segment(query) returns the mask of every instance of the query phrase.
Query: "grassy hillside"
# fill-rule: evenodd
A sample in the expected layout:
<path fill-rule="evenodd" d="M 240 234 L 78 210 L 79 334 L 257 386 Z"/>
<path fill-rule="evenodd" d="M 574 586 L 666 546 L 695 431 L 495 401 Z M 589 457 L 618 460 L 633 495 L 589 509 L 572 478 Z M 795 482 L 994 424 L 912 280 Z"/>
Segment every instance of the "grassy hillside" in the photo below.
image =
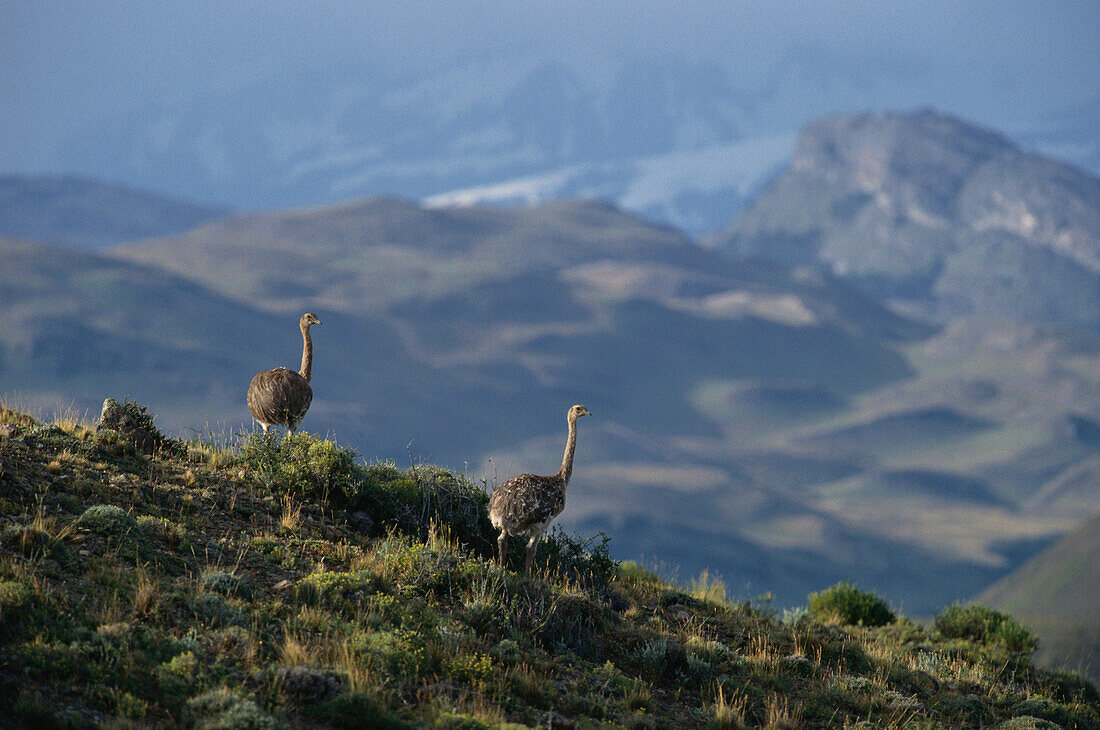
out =
<path fill-rule="evenodd" d="M 812 597 L 807 608 L 778 616 L 766 606 L 725 601 L 722 588 L 703 577 L 690 589 L 670 585 L 641 567 L 610 561 L 603 541 L 558 533 L 543 546 L 534 576 L 494 566 L 482 488 L 426 465 L 363 464 L 347 449 L 304 433 L 288 439 L 254 435 L 231 446 L 165 439 L 138 406 L 130 411 L 156 447 L 150 457 L 136 450 L 125 433 L 69 422 L 42 424 L 9 409 L 0 412 L 0 688 L 10 702 L 5 719 L 24 727 L 145 726 L 216 728 L 753 727 L 1100 727 L 1100 697 L 1077 675 L 1039 671 L 1028 664 L 1032 639 L 1010 619 L 979 609 L 951 609 L 930 630 L 894 615 L 880 599 L 843 585 Z"/>
<path fill-rule="evenodd" d="M 1100 515 L 1071 532 L 982 593 L 978 599 L 984 603 L 1012 613 L 1037 631 L 1042 641 L 1036 658 L 1042 665 L 1075 667 L 1090 675 L 1094 681 L 1100 677 L 1100 600 L 1095 587 L 1100 584 Z"/>

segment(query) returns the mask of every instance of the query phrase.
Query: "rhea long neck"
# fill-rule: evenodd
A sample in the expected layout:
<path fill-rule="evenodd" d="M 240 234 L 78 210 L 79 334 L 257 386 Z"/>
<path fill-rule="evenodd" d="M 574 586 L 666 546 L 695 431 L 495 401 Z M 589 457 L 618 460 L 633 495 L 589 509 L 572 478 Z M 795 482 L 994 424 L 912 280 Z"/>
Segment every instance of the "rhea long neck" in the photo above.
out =
<path fill-rule="evenodd" d="M 301 366 L 299 373 L 308 383 L 311 379 L 311 372 L 313 349 L 309 324 L 302 323 L 300 327 L 303 337 L 303 350 Z"/>
<path fill-rule="evenodd" d="M 571 476 L 576 440 L 576 417 L 570 414 L 568 421 L 569 431 L 561 468 L 557 475 L 563 477 L 564 481 L 568 482 Z"/>

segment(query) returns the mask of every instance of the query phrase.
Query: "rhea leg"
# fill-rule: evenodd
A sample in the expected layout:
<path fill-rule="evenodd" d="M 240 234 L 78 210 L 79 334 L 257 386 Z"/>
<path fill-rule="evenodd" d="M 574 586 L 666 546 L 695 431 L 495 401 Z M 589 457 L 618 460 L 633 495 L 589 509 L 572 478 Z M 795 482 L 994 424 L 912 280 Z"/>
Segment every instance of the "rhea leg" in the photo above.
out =
<path fill-rule="evenodd" d="M 525 567 L 525 571 L 529 573 L 531 572 L 534 562 L 535 555 L 537 550 L 537 546 L 542 536 L 542 532 L 537 532 L 532 534 L 527 545 L 527 551 Z"/>
<path fill-rule="evenodd" d="M 507 531 L 502 529 L 497 541 L 498 545 L 498 558 L 499 564 L 502 568 L 505 567 L 505 561 L 507 546 L 507 541 L 508 535 Z"/>

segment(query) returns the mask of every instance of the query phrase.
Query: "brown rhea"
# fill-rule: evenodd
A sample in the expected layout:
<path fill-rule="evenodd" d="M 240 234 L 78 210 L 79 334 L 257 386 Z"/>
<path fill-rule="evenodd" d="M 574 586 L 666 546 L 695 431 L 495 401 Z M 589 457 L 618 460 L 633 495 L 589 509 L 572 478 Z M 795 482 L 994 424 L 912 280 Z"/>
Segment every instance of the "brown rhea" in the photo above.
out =
<path fill-rule="evenodd" d="M 295 432 L 311 404 L 313 393 L 310 385 L 313 353 L 313 346 L 309 328 L 322 322 L 312 313 L 306 312 L 300 319 L 299 324 L 303 339 L 303 350 L 300 372 L 281 367 L 259 372 L 252 380 L 247 393 L 247 403 L 250 413 L 266 433 L 271 426 L 284 426 L 291 435 Z"/>
<path fill-rule="evenodd" d="M 511 478 L 494 490 L 489 501 L 489 515 L 491 523 L 501 532 L 498 541 L 498 558 L 501 565 L 505 564 L 507 540 L 509 535 L 529 535 L 525 567 L 526 572 L 531 572 L 537 546 L 550 523 L 564 509 L 566 490 L 572 471 L 577 429 L 576 423 L 579 417 L 591 414 L 584 405 L 573 405 L 567 413 L 568 435 L 561 468 L 556 474 L 547 476 L 525 473 Z"/>

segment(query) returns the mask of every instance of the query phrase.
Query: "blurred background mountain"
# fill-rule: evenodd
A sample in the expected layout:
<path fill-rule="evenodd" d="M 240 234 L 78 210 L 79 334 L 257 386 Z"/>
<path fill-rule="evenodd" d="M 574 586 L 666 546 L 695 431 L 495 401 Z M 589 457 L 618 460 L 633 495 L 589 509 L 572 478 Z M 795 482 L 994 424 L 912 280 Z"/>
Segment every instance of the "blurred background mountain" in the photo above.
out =
<path fill-rule="evenodd" d="M 315 401 L 303 427 L 335 436 L 370 459 L 427 459 L 461 469 L 490 486 L 519 470 L 552 471 L 560 457 L 567 406 L 587 404 L 565 524 L 609 533 L 616 557 L 640 559 L 686 581 L 708 568 L 741 597 L 771 592 L 780 606 L 802 604 L 807 593 L 846 578 L 883 593 L 910 615 L 929 615 L 954 600 L 982 597 L 1042 626 L 1048 661 L 1100 667 L 1098 599 L 1077 589 L 1088 577 L 1100 483 L 1100 97 L 1094 88 L 1100 15 L 1093 4 L 1063 4 L 1056 13 L 1008 2 L 993 19 L 976 4 L 885 8 L 848 2 L 815 19 L 778 6 L 697 2 L 674 15 L 655 4 L 563 4 L 547 11 L 488 2 L 417 10 L 323 4 L 307 17 L 288 3 L 257 13 L 198 3 L 107 10 L 96 4 L 4 8 L 0 174 L 0 394 L 18 406 L 95 413 L 106 395 L 140 399 L 170 432 L 224 432 L 247 425 L 242 392 L 257 369 L 298 363 L 297 316 L 317 311 Z"/>

